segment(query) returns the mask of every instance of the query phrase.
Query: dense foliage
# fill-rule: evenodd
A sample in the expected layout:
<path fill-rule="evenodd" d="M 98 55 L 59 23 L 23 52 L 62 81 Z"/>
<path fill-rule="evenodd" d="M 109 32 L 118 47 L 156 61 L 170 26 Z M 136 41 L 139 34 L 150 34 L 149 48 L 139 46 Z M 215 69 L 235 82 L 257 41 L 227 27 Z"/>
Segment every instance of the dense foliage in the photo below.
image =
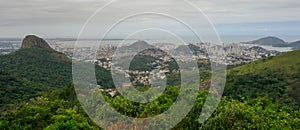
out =
<path fill-rule="evenodd" d="M 3 110 L 9 109 L 14 106 L 14 105 L 23 101 L 26 101 L 30 99 L 40 95 L 39 91 L 40 92 L 45 91 L 49 88 L 36 84 L 34 84 L 26 79 L 22 78 L 19 77 L 13 74 L 10 74 L 6 72 L 2 71 L 0 71 L 0 111 L 5 111 Z"/>
<path fill-rule="evenodd" d="M 7 111 L 2 114 L 0 118 L 0 129 L 25 129 L 23 130 L 30 129 L 36 129 L 57 130 L 64 130 L 91 129 L 89 130 L 95 129 L 99 129 L 88 117 L 83 111 L 80 106 L 79 102 L 74 100 L 75 93 L 71 85 L 61 90 L 57 90 L 39 97 L 33 98 L 29 102 L 21 104 L 16 111 Z"/>
<path fill-rule="evenodd" d="M 221 103 L 210 119 L 201 125 L 198 119 L 201 112 L 201 109 L 206 99 L 208 91 L 200 91 L 194 106 L 187 116 L 177 125 L 172 129 L 225 129 L 287 129 L 300 129 L 300 111 L 287 106 L 280 108 L 277 103 L 273 102 L 267 98 L 258 98 L 249 100 L 241 101 L 225 98 L 222 99 Z M 82 109 L 75 96 L 74 90 L 72 91 L 72 85 L 71 85 L 59 91 L 58 90 L 30 100 L 28 103 L 24 103 L 15 111 L 8 111 L 2 114 L 0 120 L 0 129 L 57 129 L 61 130 L 68 129 L 100 129 L 94 122 L 89 119 Z M 123 114 L 134 117 L 150 117 L 161 113 L 169 108 L 174 101 L 171 99 L 176 99 L 178 91 L 175 87 L 171 87 L 166 90 L 167 93 L 153 102 L 146 104 L 140 104 L 131 102 L 120 96 L 113 98 L 106 96 L 107 101 L 118 111 Z"/>
<path fill-rule="evenodd" d="M 27 48 L 25 49 L 21 49 L 15 52 L 11 53 L 7 55 L 0 55 L 0 69 L 1 67 L 0 76 L 0 112 L 12 106 L 23 101 L 27 101 L 32 98 L 41 95 L 41 92 L 47 92 L 67 86 L 72 80 L 72 61 L 63 54 L 50 49 L 38 48 Z M 111 75 L 108 71 L 103 68 L 96 66 L 95 68 L 96 72 L 97 82 L 105 88 L 113 87 Z"/>
<path fill-rule="evenodd" d="M 242 101 L 242 102 L 235 100 L 223 98 L 223 100 L 211 118 L 203 124 L 201 125 L 200 129 L 219 129 L 223 130 L 232 129 L 300 129 L 300 111 L 287 106 L 280 108 L 278 103 L 274 103 L 266 98 L 260 98 Z"/>
<path fill-rule="evenodd" d="M 69 59 L 63 54 L 52 50 L 39 48 L 28 48 L 24 49 L 21 49 L 11 54 L 5 55 L 0 56 L 0 65 L 1 69 L 6 71 L 8 73 L 17 75 L 17 76 L 25 78 L 34 83 L 41 83 L 46 86 L 53 87 L 59 87 L 66 86 L 71 80 L 72 75 L 71 70 L 71 66 L 72 64 L 70 59 Z"/>
<path fill-rule="evenodd" d="M 291 104 L 299 105 L 300 99 L 300 91 L 299 87 L 300 79 L 300 51 L 294 51 L 285 53 L 276 57 L 271 57 L 262 59 L 246 65 L 239 66 L 228 71 L 226 88 L 225 89 L 225 95 L 232 97 L 236 99 L 246 98 L 248 99 L 266 96 L 270 98 L 274 101 L 279 101 L 279 104 L 286 105 L 286 104 L 293 105 Z"/>

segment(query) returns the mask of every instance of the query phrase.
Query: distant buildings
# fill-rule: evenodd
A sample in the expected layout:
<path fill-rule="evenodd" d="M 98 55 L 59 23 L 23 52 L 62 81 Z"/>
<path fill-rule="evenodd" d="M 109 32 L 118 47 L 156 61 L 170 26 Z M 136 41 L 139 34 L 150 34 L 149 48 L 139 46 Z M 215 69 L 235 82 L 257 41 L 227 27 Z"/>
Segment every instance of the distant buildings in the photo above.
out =
<path fill-rule="evenodd" d="M 189 61 L 197 59 L 205 59 L 217 62 L 220 62 L 227 65 L 236 65 L 240 64 L 247 63 L 257 60 L 264 57 L 273 56 L 280 54 L 280 52 L 265 49 L 261 47 L 257 46 L 249 47 L 236 43 L 230 44 L 226 44 L 223 46 L 218 45 L 214 45 L 210 43 L 204 43 L 190 44 L 189 46 L 193 54 L 193 57 L 187 57 L 184 52 L 179 52 L 176 46 L 169 43 L 164 46 L 164 44 L 158 44 L 157 42 L 156 47 L 168 50 L 168 52 L 172 52 L 173 58 L 179 61 Z M 99 47 L 87 47 L 77 48 L 75 51 L 73 46 L 55 45 L 55 49 L 66 54 L 67 56 L 77 60 L 90 62 L 94 59 L 97 59 L 96 63 L 101 67 L 109 69 L 111 66 L 113 57 L 122 57 L 127 55 L 131 55 L 135 54 L 134 51 L 127 50 L 121 53 L 115 53 L 117 49 L 117 46 L 111 45 L 103 45 Z M 170 57 L 166 56 L 167 57 L 159 57 L 160 56 L 165 55 L 160 51 L 156 51 L 154 54 L 152 50 L 143 52 L 145 55 L 149 55 L 153 57 L 158 57 L 164 61 L 170 60 Z"/>
<path fill-rule="evenodd" d="M 185 53 L 180 51 L 179 47 L 173 44 L 169 43 L 155 43 L 154 46 L 162 49 L 172 53 L 174 57 L 173 58 L 179 61 L 185 62 L 186 61 L 191 61 L 197 59 L 205 59 L 217 62 L 221 62 L 227 65 L 235 65 L 247 63 L 257 60 L 264 57 L 273 56 L 280 54 L 280 52 L 269 50 L 263 48 L 258 46 L 248 47 L 238 43 L 228 44 L 224 44 L 224 46 L 220 46 L 209 43 L 203 43 L 189 44 L 188 46 L 193 53 L 193 57 L 187 57 Z M 80 47 L 75 49 L 74 45 L 70 44 L 63 44 L 63 42 L 51 41 L 51 47 L 58 51 L 63 53 L 67 55 L 67 56 L 76 60 L 90 62 L 96 62 L 100 66 L 109 70 L 111 67 L 113 57 L 121 57 L 127 55 L 133 55 L 134 50 L 131 51 L 130 49 L 120 54 L 116 53 L 117 46 L 112 44 L 105 44 L 98 47 Z M 20 41 L 4 41 L 0 45 L 0 54 L 7 54 L 15 51 L 20 48 Z M 159 56 L 165 55 L 164 52 L 158 51 L 154 52 L 150 50 L 144 52 L 145 55 L 149 55 L 153 57 L 158 57 L 162 60 L 167 62 L 171 58 L 167 56 L 163 57 L 160 57 Z M 141 46 L 152 46 L 140 41 L 133 44 L 142 43 Z M 219 53 L 223 51 L 225 53 Z"/>
<path fill-rule="evenodd" d="M 17 51 L 20 47 L 21 49 L 20 42 L 21 41 L 2 41 L 4 42 L 0 42 L 0 54 L 8 54 L 12 52 Z"/>

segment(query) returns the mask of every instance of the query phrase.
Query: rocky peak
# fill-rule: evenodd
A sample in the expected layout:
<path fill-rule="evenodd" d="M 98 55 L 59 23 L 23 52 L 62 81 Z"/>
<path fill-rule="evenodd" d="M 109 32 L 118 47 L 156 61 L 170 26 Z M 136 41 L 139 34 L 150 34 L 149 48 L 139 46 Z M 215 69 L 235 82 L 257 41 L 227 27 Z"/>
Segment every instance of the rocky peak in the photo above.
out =
<path fill-rule="evenodd" d="M 146 41 L 139 40 L 137 41 L 128 47 L 130 47 L 132 49 L 139 49 L 137 50 L 144 49 L 149 49 L 154 47 L 146 42 Z"/>
<path fill-rule="evenodd" d="M 52 49 L 49 45 L 45 40 L 34 35 L 30 35 L 26 36 L 23 40 L 21 48 L 41 48 L 48 49 Z"/>

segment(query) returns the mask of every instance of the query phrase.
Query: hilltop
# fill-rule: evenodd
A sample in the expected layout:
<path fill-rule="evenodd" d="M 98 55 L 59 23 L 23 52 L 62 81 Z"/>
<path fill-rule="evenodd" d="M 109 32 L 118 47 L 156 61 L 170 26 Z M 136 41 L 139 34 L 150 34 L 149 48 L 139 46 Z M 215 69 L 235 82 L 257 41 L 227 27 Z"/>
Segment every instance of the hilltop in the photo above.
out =
<path fill-rule="evenodd" d="M 269 36 L 267 37 L 261 38 L 257 40 L 246 42 L 242 42 L 242 44 L 251 44 L 260 45 L 264 45 L 279 46 L 286 46 L 287 44 L 288 43 L 283 40 L 279 38 L 271 36 Z"/>
<path fill-rule="evenodd" d="M 141 40 L 139 40 L 135 42 L 134 43 L 128 46 L 124 46 L 119 49 L 122 50 L 133 50 L 138 52 L 143 50 L 148 49 L 154 48 L 155 47 L 151 45 L 145 41 Z"/>
<path fill-rule="evenodd" d="M 21 47 L 22 49 L 29 48 L 39 48 L 48 49 L 52 49 L 47 42 L 43 39 L 34 35 L 29 35 L 27 36 L 23 39 Z"/>

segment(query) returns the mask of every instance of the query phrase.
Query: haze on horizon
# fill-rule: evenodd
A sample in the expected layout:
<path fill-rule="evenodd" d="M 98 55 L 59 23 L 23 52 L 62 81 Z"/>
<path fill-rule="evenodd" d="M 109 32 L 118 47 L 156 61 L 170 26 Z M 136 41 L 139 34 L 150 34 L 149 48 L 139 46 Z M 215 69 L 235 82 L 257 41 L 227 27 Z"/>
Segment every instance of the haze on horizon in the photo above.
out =
<path fill-rule="evenodd" d="M 220 0 L 189 0 L 198 6 L 207 16 L 216 28 L 217 31 L 220 35 L 222 40 L 230 42 L 252 40 L 256 38 L 267 36 L 277 36 L 288 41 L 300 40 L 300 19 L 299 15 L 300 9 L 300 0 L 228 0 L 224 1 Z M 1 0 L 0 11 L 0 38 L 22 38 L 28 34 L 36 34 L 45 38 L 76 38 L 83 25 L 90 16 L 98 9 L 102 7 L 111 0 L 25 0 L 21 1 L 15 0 Z M 159 10 L 166 10 L 171 11 L 172 8 L 168 6 L 170 2 L 176 5 L 178 0 L 157 0 L 155 1 L 142 1 L 142 4 L 157 5 L 162 6 Z M 107 18 L 119 14 L 121 10 L 126 10 L 126 8 L 139 8 L 139 3 L 127 2 L 127 5 L 117 6 L 119 8 L 111 9 L 109 15 L 106 16 Z M 178 4 L 178 9 L 183 17 L 187 19 L 197 19 L 192 14 L 200 12 L 190 12 L 186 10 Z M 141 25 L 151 22 L 151 16 L 135 23 Z M 112 38 L 118 38 L 126 33 L 126 28 L 123 28 L 124 32 L 117 32 Z M 104 22 L 105 23 L 99 23 L 94 27 L 101 30 L 101 26 L 108 24 Z M 98 34 L 89 34 L 88 38 L 97 38 Z M 178 27 L 170 25 L 170 28 L 176 28 Z M 162 26 L 166 21 L 161 20 Z"/>

